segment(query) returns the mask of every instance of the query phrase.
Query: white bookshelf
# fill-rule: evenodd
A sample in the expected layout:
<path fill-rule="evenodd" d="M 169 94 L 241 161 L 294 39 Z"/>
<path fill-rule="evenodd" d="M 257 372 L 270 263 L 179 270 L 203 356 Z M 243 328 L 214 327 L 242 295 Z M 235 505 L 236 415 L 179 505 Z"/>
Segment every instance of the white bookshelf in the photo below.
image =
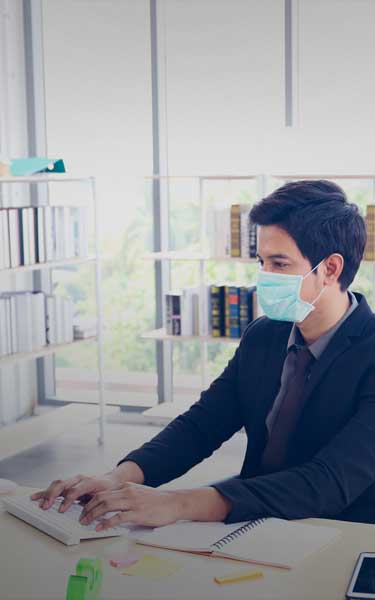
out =
<path fill-rule="evenodd" d="M 55 261 L 49 261 L 42 263 L 38 263 L 27 265 L 23 265 L 16 267 L 4 269 L 0 269 L 0 274 L 6 274 L 16 272 L 26 272 L 42 270 L 47 269 L 52 269 L 63 268 L 68 266 L 72 266 L 95 262 L 96 260 L 94 256 L 90 257 L 82 258 L 73 258 Z"/>
<path fill-rule="evenodd" d="M 269 184 L 271 179 L 277 180 L 279 186 L 288 181 L 303 179 L 307 179 L 362 180 L 371 180 L 373 188 L 373 200 L 375 204 L 375 174 L 357 175 L 306 175 L 261 174 L 257 175 L 243 175 L 235 176 L 227 175 L 205 176 L 191 176 L 187 175 L 171 176 L 159 176 L 155 175 L 145 178 L 149 180 L 182 179 L 189 179 L 196 182 L 199 196 L 201 223 L 200 230 L 201 248 L 196 250 L 185 250 L 173 251 L 166 248 L 158 252 L 146 252 L 143 256 L 144 260 L 151 261 L 166 261 L 172 263 L 176 261 L 196 261 L 199 265 L 200 305 L 200 315 L 204 315 L 208 308 L 205 304 L 204 293 L 206 282 L 206 266 L 209 261 L 244 264 L 255 264 L 258 260 L 254 258 L 230 257 L 216 257 L 210 255 L 204 242 L 207 234 L 207 211 L 203 191 L 203 185 L 205 181 L 222 181 L 239 180 L 256 182 L 256 199 L 260 200 L 270 192 Z M 214 337 L 210 335 L 188 336 L 167 334 L 165 327 L 145 332 L 141 335 L 142 339 L 168 343 L 183 343 L 197 341 L 202 344 L 201 361 L 201 378 L 202 388 L 206 387 L 207 381 L 207 364 L 208 360 L 207 346 L 211 343 L 239 343 L 240 338 Z M 373 310 L 375 310 L 375 261 L 363 259 L 363 263 L 373 265 Z M 153 407 L 153 412 L 158 411 L 158 407 Z"/>
<path fill-rule="evenodd" d="M 199 341 L 202 343 L 238 343 L 240 338 L 221 337 L 216 337 L 209 335 L 206 336 L 202 335 L 199 336 L 195 335 L 188 336 L 186 335 L 175 335 L 167 334 L 165 328 L 161 328 L 149 331 L 141 335 L 141 339 L 147 339 L 159 341 L 187 342 L 194 341 Z"/>
<path fill-rule="evenodd" d="M 53 175 L 48 173 L 26 177 L 0 177 L 0 185 L 5 184 L 47 184 L 78 183 L 88 186 L 90 198 L 90 207 L 93 212 L 94 230 L 94 254 L 80 257 L 68 258 L 61 260 L 49 261 L 8 268 L 0 270 L 0 275 L 22 273 L 43 270 L 61 269 L 72 266 L 79 266 L 85 264 L 92 264 L 95 268 L 95 289 L 97 313 L 96 318 L 96 328 L 97 334 L 83 339 L 78 339 L 68 343 L 47 345 L 35 352 L 10 354 L 0 357 L 0 367 L 17 364 L 22 361 L 33 360 L 52 355 L 62 350 L 82 344 L 95 341 L 97 345 L 99 393 L 99 434 L 98 441 L 101 446 L 104 442 L 105 406 L 103 364 L 103 346 L 102 333 L 103 327 L 102 308 L 101 271 L 100 261 L 97 204 L 95 178 L 91 176 L 81 177 L 70 177 L 63 174 L 59 175 Z M 28 208 L 24 206 L 4 206 L 3 208 Z M 43 203 L 35 206 L 51 206 Z"/>
<path fill-rule="evenodd" d="M 207 262 L 209 261 L 218 262 L 239 263 L 256 264 L 258 259 L 252 258 L 211 256 L 207 254 L 202 254 L 190 252 L 169 251 L 171 252 L 155 252 L 145 253 L 142 257 L 146 260 L 163 261 L 161 260 L 174 261 L 202 261 Z"/>

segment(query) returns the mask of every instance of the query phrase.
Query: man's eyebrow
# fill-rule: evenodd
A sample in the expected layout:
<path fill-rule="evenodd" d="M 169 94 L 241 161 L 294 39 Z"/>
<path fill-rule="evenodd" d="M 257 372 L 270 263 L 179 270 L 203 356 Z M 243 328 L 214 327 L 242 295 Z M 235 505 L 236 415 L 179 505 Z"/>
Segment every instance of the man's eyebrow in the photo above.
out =
<path fill-rule="evenodd" d="M 289 255 L 280 253 L 281 254 L 274 254 L 267 256 L 268 259 L 272 259 L 277 258 L 287 259 L 291 260 L 291 259 Z M 262 257 L 258 254 L 257 253 L 257 258 L 262 259 Z"/>

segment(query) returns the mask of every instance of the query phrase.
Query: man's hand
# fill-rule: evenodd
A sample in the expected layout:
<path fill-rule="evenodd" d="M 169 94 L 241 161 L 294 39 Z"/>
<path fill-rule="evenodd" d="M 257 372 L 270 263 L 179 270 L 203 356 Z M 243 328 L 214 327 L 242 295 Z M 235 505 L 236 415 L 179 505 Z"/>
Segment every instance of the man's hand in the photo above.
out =
<path fill-rule="evenodd" d="M 99 492 L 108 492 L 112 490 L 120 489 L 122 485 L 128 481 L 143 483 L 144 479 L 142 470 L 134 463 L 130 461 L 126 461 L 114 469 L 110 472 L 100 476 L 87 476 L 79 474 L 69 479 L 53 481 L 47 489 L 34 493 L 29 497 L 33 500 L 39 500 L 39 506 L 43 509 L 49 509 L 53 504 L 56 498 L 60 496 L 65 497 L 59 508 L 59 512 L 64 512 L 77 500 L 84 502 L 89 500 Z"/>
<path fill-rule="evenodd" d="M 96 530 L 103 530 L 124 523 L 129 523 L 148 526 L 163 526 L 183 519 L 199 521 L 223 521 L 231 509 L 231 503 L 212 487 L 189 490 L 161 490 L 133 483 L 125 483 L 119 490 L 99 492 L 83 509 L 80 519 L 81 524 L 88 524 L 109 512 L 121 511 L 107 519 L 101 519 L 101 524 L 97 525 Z"/>
<path fill-rule="evenodd" d="M 125 483 L 119 490 L 99 492 L 83 509 L 80 519 L 81 524 L 87 524 L 109 512 L 120 511 L 111 518 L 102 520 L 101 524 L 96 527 L 97 530 L 113 527 L 122 523 L 128 523 L 152 526 L 160 526 L 173 523 L 180 518 L 179 513 L 180 505 L 178 496 L 174 491 L 159 490 L 143 485 L 132 483 Z"/>
<path fill-rule="evenodd" d="M 67 480 L 56 480 L 51 483 L 47 489 L 34 493 L 29 497 L 33 500 L 39 501 L 40 508 L 45 509 L 49 509 L 53 504 L 57 497 L 63 496 L 64 498 L 59 507 L 59 512 L 64 512 L 77 500 L 91 499 L 93 495 L 100 491 L 116 489 L 116 484 L 111 478 L 106 476 L 98 477 L 90 477 L 79 474 Z"/>

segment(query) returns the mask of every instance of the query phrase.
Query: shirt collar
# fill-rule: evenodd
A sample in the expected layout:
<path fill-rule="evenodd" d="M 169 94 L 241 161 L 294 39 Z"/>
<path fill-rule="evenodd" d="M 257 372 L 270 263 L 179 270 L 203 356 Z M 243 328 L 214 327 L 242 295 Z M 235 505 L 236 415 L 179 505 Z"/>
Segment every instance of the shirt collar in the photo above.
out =
<path fill-rule="evenodd" d="M 318 360 L 331 339 L 342 324 L 352 313 L 358 307 L 358 301 L 354 294 L 348 289 L 348 293 L 351 305 L 347 311 L 339 321 L 329 330 L 321 336 L 314 342 L 307 346 L 316 360 Z M 306 345 L 303 337 L 296 323 L 294 323 L 288 340 L 287 349 L 289 353 L 293 346 L 301 346 Z"/>

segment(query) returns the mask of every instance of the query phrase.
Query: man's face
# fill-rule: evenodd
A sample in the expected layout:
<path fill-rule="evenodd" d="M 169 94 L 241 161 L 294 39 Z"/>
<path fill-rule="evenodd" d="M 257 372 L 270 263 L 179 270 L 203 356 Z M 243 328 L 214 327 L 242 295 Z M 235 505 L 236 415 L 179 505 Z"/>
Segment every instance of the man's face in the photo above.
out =
<path fill-rule="evenodd" d="M 303 257 L 294 240 L 286 231 L 276 225 L 258 226 L 258 242 L 257 251 L 259 263 L 263 271 L 286 274 L 305 275 L 310 272 L 315 265 L 311 265 L 308 259 Z M 317 297 L 323 286 L 324 276 L 324 264 L 322 263 L 319 268 L 302 282 L 300 295 L 304 301 L 311 302 Z"/>

